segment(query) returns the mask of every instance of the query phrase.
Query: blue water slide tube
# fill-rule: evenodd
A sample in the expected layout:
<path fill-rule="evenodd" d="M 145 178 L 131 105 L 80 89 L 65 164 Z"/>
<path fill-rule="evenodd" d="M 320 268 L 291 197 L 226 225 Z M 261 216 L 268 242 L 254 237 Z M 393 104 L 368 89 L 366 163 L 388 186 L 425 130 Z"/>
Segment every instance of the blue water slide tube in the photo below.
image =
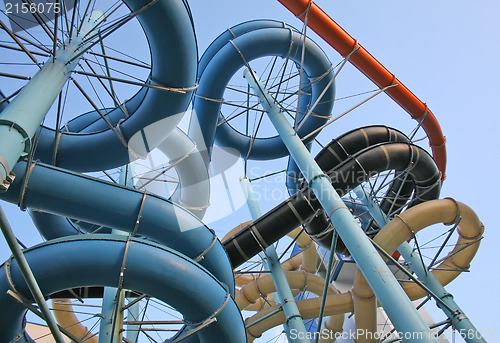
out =
<path fill-rule="evenodd" d="M 143 101 L 148 89 L 144 86 L 131 98 L 120 104 L 120 106 L 113 108 L 107 108 L 91 111 L 77 116 L 68 121 L 60 130 L 66 134 L 93 134 L 110 129 L 108 124 L 104 121 L 99 113 L 106 114 L 106 116 L 111 123 L 117 123 L 126 118 L 125 112 L 131 114 L 135 113 Z"/>
<path fill-rule="evenodd" d="M 158 147 L 169 159 L 174 166 L 179 178 L 179 184 L 170 199 L 184 208 L 188 210 L 200 219 L 202 219 L 209 205 L 210 192 L 210 185 L 208 172 L 200 152 L 188 136 L 180 129 L 176 128 L 169 135 Z M 32 219 L 39 232 L 46 240 L 78 234 L 84 232 L 92 232 L 98 228 L 100 233 L 110 233 L 109 228 L 103 228 L 83 222 L 76 223 L 69 219 L 61 217 L 57 219 L 55 215 L 30 209 L 29 213 Z M 79 124 L 85 126 L 86 122 L 82 120 Z M 88 115 L 87 119 L 92 118 Z"/>
<path fill-rule="evenodd" d="M 151 242 L 134 238 L 127 244 L 127 237 L 112 235 L 93 235 L 91 236 L 78 236 L 50 241 L 27 249 L 24 253 L 42 291 L 46 297 L 56 292 L 78 286 L 93 286 L 118 287 L 123 260 L 124 264 L 123 288 L 152 296 L 172 306 L 183 315 L 189 329 L 198 323 L 214 318 L 214 322 L 197 333 L 200 342 L 246 342 L 245 328 L 240 312 L 225 286 L 204 268 L 179 252 Z M 34 301 L 15 260 L 11 259 L 1 265 L 0 282 L 0 338 L 2 342 L 19 342 L 26 343 L 31 341 L 24 331 L 26 308 L 6 292 L 10 290 L 32 301 Z"/>
<path fill-rule="evenodd" d="M 255 30 L 269 28 L 285 28 L 293 30 L 297 33 L 300 34 L 298 30 L 292 26 L 284 22 L 267 19 L 258 19 L 240 23 L 226 30 L 216 38 L 204 52 L 199 62 L 198 69 L 198 82 L 201 77 L 205 69 L 217 52 L 227 44 L 231 40 L 241 35 Z M 310 96 L 309 81 L 307 77 L 303 81 L 302 88 L 304 92 L 301 96 L 300 102 L 299 119 L 301 119 L 309 105 L 311 98 Z M 298 69 L 300 69 L 300 64 L 296 63 Z M 192 102 L 196 102 L 196 98 L 194 98 Z"/>
<path fill-rule="evenodd" d="M 231 266 L 226 253 L 214 232 L 206 226 L 188 211 L 166 199 L 129 188 L 56 167 L 42 164 L 32 165 L 26 188 L 22 193 L 23 180 L 27 162 L 20 161 L 14 168 L 17 177 L 7 192 L 0 195 L 0 199 L 17 205 L 21 197 L 21 206 L 36 210 L 83 221 L 144 236 L 178 251 L 198 262 L 222 282 L 226 284 L 232 295 L 234 291 L 234 280 Z"/>
<path fill-rule="evenodd" d="M 233 75 L 245 64 L 242 57 L 248 62 L 261 57 L 270 56 L 288 57 L 295 63 L 300 63 L 304 37 L 293 28 L 267 27 L 246 32 L 230 40 L 223 46 L 214 54 L 204 68 L 199 81 L 194 108 L 197 120 L 195 124 L 201 128 L 201 135 L 191 126 L 189 133 L 198 146 L 206 146 L 210 155 L 211 148 L 215 142 L 222 147 L 230 147 L 239 151 L 242 156 L 247 156 L 251 159 L 271 159 L 289 155 L 279 136 L 255 139 L 250 154 L 248 154 L 251 138 L 239 132 L 228 124 L 217 125 L 221 104 L 218 100 L 223 98 L 225 88 Z M 329 82 L 333 78 L 332 65 L 322 50 L 311 40 L 306 37 L 304 67 L 305 77 L 311 85 L 311 103 L 314 103 Z M 315 129 L 325 122 L 330 115 L 333 104 L 334 88 L 330 87 L 314 111 L 314 116 L 309 117 L 299 131 L 299 135 L 303 136 Z M 306 143 L 312 140 L 316 136 L 312 135 Z"/>
<path fill-rule="evenodd" d="M 137 16 L 149 43 L 152 68 L 148 83 L 177 89 L 194 87 L 197 73 L 197 46 L 190 11 L 186 2 L 182 0 L 159 0 L 152 3 L 148 0 L 125 0 L 125 4 L 133 11 L 140 9 L 147 5 L 151 6 Z M 36 158 L 47 163 L 55 162 L 58 166 L 77 171 L 93 171 L 104 170 L 123 165 L 129 162 L 130 144 L 126 147 L 109 127 L 105 127 L 100 119 L 87 129 L 93 132 L 82 134 L 71 132 L 62 132 L 61 137 L 55 141 L 55 131 L 46 127 L 42 128 L 36 153 Z M 113 110 L 111 117 L 116 125 L 114 130 L 120 132 L 126 142 L 142 129 L 163 119 L 170 118 L 169 124 L 164 131 L 164 138 L 174 129 L 184 113 L 192 97 L 192 91 L 188 90 L 182 93 L 144 87 L 126 104 L 130 116 L 126 118 L 120 107 Z M 54 149 L 56 152 L 54 161 Z"/>
<path fill-rule="evenodd" d="M 29 209 L 29 214 L 35 226 L 41 235 L 45 240 L 49 240 L 75 235 L 82 234 L 86 232 L 82 227 L 74 222 L 68 218 L 55 215 L 48 213 L 35 210 Z M 105 232 L 99 231 L 99 233 L 111 233 L 107 228 Z"/>
<path fill-rule="evenodd" d="M 201 220 L 209 204 L 209 199 L 210 187 L 208 173 L 200 153 L 186 134 L 177 128 L 158 147 L 172 162 L 179 161 L 175 164 L 175 168 L 179 177 L 179 184 L 175 191 L 171 196 L 171 200 L 188 210 Z M 98 229 L 98 233 L 111 233 L 110 229 L 97 226 L 82 222 L 76 223 L 73 220 L 48 213 L 30 209 L 29 213 L 36 227 L 40 233 L 46 240 L 94 231 Z"/>
<path fill-rule="evenodd" d="M 226 30 L 215 39 L 204 52 L 198 64 L 198 82 L 207 66 L 220 49 L 224 47 L 229 41 L 239 36 L 252 31 L 264 28 L 289 28 L 298 32 L 297 30 L 284 22 L 267 19 L 258 19 L 240 23 Z M 196 97 L 193 101 L 196 102 Z"/>

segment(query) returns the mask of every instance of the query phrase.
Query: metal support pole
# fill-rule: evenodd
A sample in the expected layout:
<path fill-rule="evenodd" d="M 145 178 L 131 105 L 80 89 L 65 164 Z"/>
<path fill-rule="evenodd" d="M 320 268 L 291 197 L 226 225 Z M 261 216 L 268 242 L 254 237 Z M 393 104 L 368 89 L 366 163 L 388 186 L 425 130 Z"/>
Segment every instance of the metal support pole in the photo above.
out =
<path fill-rule="evenodd" d="M 0 191 L 5 191 L 8 187 L 12 178 L 9 174 L 19 158 L 27 154 L 31 148 L 31 141 L 47 113 L 74 69 L 79 62 L 79 58 L 69 63 L 78 53 L 87 47 L 91 43 L 82 44 L 87 35 L 100 26 L 105 18 L 103 11 L 94 10 L 85 21 L 81 28 L 80 32 L 76 33 L 69 43 L 57 51 L 55 58 L 50 57 L 43 66 L 4 110 L 0 114 Z"/>
<path fill-rule="evenodd" d="M 333 264 L 335 259 L 335 248 L 337 243 L 338 233 L 334 230 L 330 249 L 328 265 L 325 276 L 325 280 L 324 285 L 319 314 L 316 335 L 313 342 L 318 343 L 319 341 L 324 314 L 327 296 L 328 296 L 328 286 L 330 285 L 331 281 L 333 268 Z"/>
<path fill-rule="evenodd" d="M 451 321 L 453 326 L 468 343 L 486 343 L 486 341 L 482 336 L 480 331 L 476 329 L 470 320 L 460 308 L 453 298 L 452 294 L 448 293 L 434 275 L 430 272 L 417 255 L 408 242 L 404 242 L 399 246 L 398 250 L 408 264 L 418 277 L 420 281 L 432 291 L 447 307 L 443 306 L 439 301 L 437 304 Z M 365 193 L 359 185 L 354 190 L 358 198 L 367 208 L 374 219 L 380 227 L 384 227 L 389 221 L 387 217 L 376 203 L 371 199 L 367 198 Z"/>
<path fill-rule="evenodd" d="M 64 343 L 64 340 L 55 320 L 50 312 L 49 308 L 46 303 L 44 297 L 28 264 L 28 263 L 19 246 L 16 238 L 4 213 L 0 206 L 0 227 L 9 247 L 10 248 L 15 259 L 31 292 L 48 327 L 54 339 L 58 343 Z"/>
<path fill-rule="evenodd" d="M 311 343 L 307 338 L 307 331 L 291 290 L 275 249 L 274 245 L 271 245 L 265 249 L 265 255 L 261 256 L 266 264 L 271 273 L 276 289 L 278 299 L 282 305 L 286 320 L 285 330 L 290 342 L 305 343 Z M 248 178 L 246 176 L 240 179 L 240 183 L 247 197 L 247 205 L 250 211 L 253 220 L 257 220 L 262 214 L 258 203 Z M 292 332 L 296 338 L 294 339 L 290 338 Z"/>
<path fill-rule="evenodd" d="M 118 299 L 116 299 L 117 293 L 117 288 L 111 287 L 105 287 L 104 290 L 102 305 L 101 317 L 99 333 L 99 343 L 120 343 L 122 340 L 122 334 L 121 330 L 122 326 L 122 313 L 120 310 L 123 304 L 123 291 L 118 292 Z M 117 311 L 116 316 L 115 311 Z"/>
<path fill-rule="evenodd" d="M 406 342 L 437 342 L 428 327 L 389 269 L 358 224 L 333 187 L 329 178 L 319 167 L 274 100 L 258 79 L 255 73 L 248 68 L 244 73 L 245 78 L 259 98 L 262 106 L 267 113 L 270 119 L 308 183 L 310 188 L 314 193 L 358 265 L 361 271 L 398 332 L 402 333 Z"/>
<path fill-rule="evenodd" d="M 120 343 L 122 340 L 122 331 L 123 314 L 121 310 L 124 304 L 124 291 L 113 287 L 105 287 L 103 296 L 99 336 L 99 343 Z M 133 187 L 133 178 L 131 169 L 131 165 L 125 165 L 120 168 L 120 174 L 119 183 L 123 185 Z M 139 332 L 138 330 L 136 331 L 127 331 L 127 339 L 136 343 Z M 129 315 L 132 313 L 138 312 L 138 304 L 135 304 L 128 309 Z M 128 234 L 120 230 L 113 229 L 111 234 L 128 235 Z M 137 325 L 128 325 L 127 329 L 137 328 Z M 131 320 L 137 320 L 136 316 Z"/>
<path fill-rule="evenodd" d="M 132 188 L 134 187 L 133 174 L 133 168 L 134 164 L 132 162 L 126 166 L 122 167 L 120 175 L 119 183 L 127 186 Z M 126 338 L 130 341 L 134 343 L 138 342 L 139 331 L 140 325 L 136 324 L 127 324 Z M 128 321 L 135 321 L 139 320 L 139 316 L 140 308 L 138 302 L 128 307 L 127 308 L 127 315 Z"/>
<path fill-rule="evenodd" d="M 71 73 L 78 63 L 78 59 L 69 64 L 69 62 L 80 49 L 84 49 L 87 45 L 82 43 L 85 36 L 100 25 L 105 19 L 103 12 L 94 10 L 83 25 L 80 31 L 73 39 L 71 43 L 58 50 L 56 58 L 51 57 L 12 101 L 0 114 L 0 191 L 6 191 L 14 176 L 11 172 L 11 168 L 16 164 L 19 158 L 27 154 L 31 148 L 31 141 L 43 119 L 49 110 Z M 22 252 L 3 212 L 0 207 L 0 226 L 8 244 L 32 294 L 54 338 L 57 343 L 65 343 L 55 321 L 51 314 L 33 274 Z"/>

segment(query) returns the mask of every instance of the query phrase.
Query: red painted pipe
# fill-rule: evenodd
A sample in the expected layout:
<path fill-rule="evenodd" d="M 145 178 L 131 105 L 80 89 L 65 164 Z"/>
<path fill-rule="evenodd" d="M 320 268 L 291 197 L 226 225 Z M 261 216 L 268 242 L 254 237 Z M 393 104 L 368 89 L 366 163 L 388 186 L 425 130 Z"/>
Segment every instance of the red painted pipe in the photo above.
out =
<path fill-rule="evenodd" d="M 442 174 L 442 180 L 445 180 L 446 162 L 446 140 L 437 119 L 424 103 L 420 100 L 390 72 L 353 38 L 345 31 L 330 17 L 318 6 L 310 0 L 277 0 L 304 22 L 306 10 L 311 2 L 307 25 L 344 57 L 351 53 L 355 48 L 360 47 L 348 60 L 352 64 L 380 88 L 383 88 L 394 84 L 398 87 L 389 88 L 386 92 L 390 97 L 416 120 L 422 122 L 422 126 L 426 133 L 432 149 L 434 159 Z"/>

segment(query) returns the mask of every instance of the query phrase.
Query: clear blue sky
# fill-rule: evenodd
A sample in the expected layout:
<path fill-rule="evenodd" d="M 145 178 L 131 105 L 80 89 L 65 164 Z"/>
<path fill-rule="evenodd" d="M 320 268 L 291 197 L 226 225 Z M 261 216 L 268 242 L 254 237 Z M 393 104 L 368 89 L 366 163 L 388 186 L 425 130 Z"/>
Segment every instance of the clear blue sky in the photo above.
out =
<path fill-rule="evenodd" d="M 447 177 L 442 192 L 442 197 L 450 196 L 469 205 L 476 211 L 486 228 L 485 237 L 468 273 L 462 275 L 447 288 L 465 312 L 480 330 L 500 330 L 496 311 L 500 303 L 495 291 L 500 280 L 498 262 L 494 255 L 498 250 L 500 235 L 496 224 L 498 208 L 495 192 L 499 189 L 495 186 L 498 164 L 498 130 L 500 122 L 498 114 L 499 47 L 500 25 L 498 18 L 500 2 L 491 0 L 474 2 L 468 1 L 353 1 L 336 2 L 324 0 L 316 2 L 348 32 L 415 94 L 426 103 L 436 116 L 447 139 L 448 162 Z M 242 1 L 226 0 L 210 1 L 194 0 L 190 2 L 197 31 L 200 54 L 217 35 L 237 23 L 252 19 L 269 18 L 285 21 L 300 29 L 303 24 L 276 1 L 264 0 Z M 413 125 L 407 114 L 385 96 L 381 95 L 355 112 L 355 115 L 341 121 L 322 135 L 323 139 L 332 138 L 348 129 L 367 124 L 379 123 L 405 130 Z M 372 84 L 350 67 L 338 77 L 337 97 L 374 89 Z M 14 228 L 22 240 L 31 241 L 37 234 L 31 227 L 28 217 L 15 215 L 13 206 L 1 204 L 12 219 Z M 316 42 L 322 45 L 334 64 L 341 60 L 339 55 L 309 31 Z M 0 244 L 0 256 L 2 260 L 9 256 L 2 238 Z M 340 113 L 345 105 L 339 102 L 334 109 L 334 115 Z"/>

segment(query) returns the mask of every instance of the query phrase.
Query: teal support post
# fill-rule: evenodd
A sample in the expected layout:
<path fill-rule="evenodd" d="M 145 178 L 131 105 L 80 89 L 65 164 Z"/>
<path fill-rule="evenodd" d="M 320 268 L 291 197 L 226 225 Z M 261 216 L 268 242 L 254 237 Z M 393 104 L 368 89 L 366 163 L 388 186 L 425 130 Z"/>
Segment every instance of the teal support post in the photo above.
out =
<path fill-rule="evenodd" d="M 307 331 L 291 290 L 286 277 L 284 270 L 283 270 L 276 251 L 274 245 L 271 245 L 265 249 L 265 253 L 260 254 L 271 273 L 276 289 L 278 299 L 282 306 L 286 319 L 285 331 L 290 342 L 302 343 L 311 343 L 307 338 Z M 251 185 L 247 177 L 243 177 L 240 181 L 243 189 L 247 198 L 247 204 L 253 220 L 257 220 L 262 214 Z M 293 333 L 295 339 L 292 339 L 290 333 Z"/>
<path fill-rule="evenodd" d="M 387 266 L 360 227 L 333 187 L 329 178 L 320 168 L 290 124 L 272 97 L 253 71 L 247 69 L 244 73 L 245 78 L 259 98 L 262 106 L 267 113 L 271 121 L 308 183 L 309 187 L 314 193 L 333 224 L 339 235 L 349 250 L 374 293 L 386 312 L 397 331 L 408 337 L 404 342 L 437 342 L 430 330 Z"/>
<path fill-rule="evenodd" d="M 122 342 L 122 332 L 123 314 L 122 310 L 124 303 L 124 294 L 123 290 L 118 291 L 118 289 L 114 287 L 105 287 L 103 297 L 99 336 L 99 343 L 118 343 Z M 130 164 L 121 167 L 120 172 L 119 183 L 126 186 L 133 187 L 133 180 L 132 167 Z M 127 325 L 127 338 L 132 342 L 136 342 L 139 332 L 133 329 L 136 327 L 133 325 Z M 135 304 L 128 309 L 129 315 L 138 312 L 138 304 Z M 128 235 L 128 233 L 119 230 L 113 229 L 111 234 Z M 136 321 L 137 314 L 133 319 L 128 318 L 128 321 Z"/>
<path fill-rule="evenodd" d="M 486 343 L 486 341 L 482 336 L 481 332 L 475 328 L 473 324 L 454 300 L 452 295 L 448 293 L 437 279 L 432 272 L 430 272 L 408 242 L 403 242 L 398 249 L 405 260 L 418 277 L 420 281 L 432 291 L 434 295 L 441 299 L 436 304 L 446 315 L 451 321 L 452 325 L 464 339 L 467 343 Z M 386 215 L 372 199 L 367 198 L 365 193 L 359 185 L 354 190 L 358 198 L 367 208 L 374 219 L 380 227 L 384 227 L 389 221 Z"/>
<path fill-rule="evenodd" d="M 80 30 L 69 43 L 57 51 L 55 58 L 50 58 L 13 100 L 0 114 L 0 191 L 6 191 L 14 176 L 11 172 L 11 168 L 16 164 L 19 158 L 27 154 L 31 148 L 31 140 L 73 70 L 78 63 L 79 59 L 70 62 L 81 50 L 86 48 L 87 44 L 82 44 L 87 35 L 99 26 L 105 19 L 103 11 L 94 10 L 82 26 Z M 51 314 L 28 264 L 17 243 L 4 214 L 0 209 L 1 228 L 28 285 L 41 311 L 54 338 L 57 343 L 65 343 L 55 321 Z"/>
<path fill-rule="evenodd" d="M 64 343 L 64 340 L 58 327 L 56 322 L 51 313 L 48 306 L 45 301 L 44 297 L 27 261 L 19 246 L 16 238 L 4 213 L 0 206 L 0 227 L 9 247 L 10 248 L 28 286 L 39 308 L 56 343 Z"/>
<path fill-rule="evenodd" d="M 99 343 L 118 343 L 122 342 L 122 321 L 123 319 L 121 309 L 123 305 L 123 291 L 118 292 L 116 287 L 105 287 L 103 296 L 101 317 L 99 335 Z"/>
<path fill-rule="evenodd" d="M 120 175 L 119 183 L 127 186 L 132 188 L 134 187 L 133 174 L 133 162 L 122 167 Z M 132 324 L 133 325 L 127 324 L 126 337 L 129 341 L 134 343 L 138 342 L 139 330 L 140 326 Z M 127 308 L 127 321 L 139 321 L 139 311 L 140 313 L 139 303 L 135 303 Z M 113 231 L 118 231 L 117 229 Z"/>
<path fill-rule="evenodd" d="M 70 41 L 56 52 L 55 58 L 50 57 L 43 66 L 4 110 L 0 114 L 0 191 L 6 191 L 13 177 L 11 170 L 21 157 L 25 155 L 30 151 L 32 138 L 66 82 L 79 61 L 78 54 L 91 43 L 84 43 L 84 39 L 104 21 L 105 17 L 102 11 L 94 10 L 85 21 L 80 30 Z"/>

